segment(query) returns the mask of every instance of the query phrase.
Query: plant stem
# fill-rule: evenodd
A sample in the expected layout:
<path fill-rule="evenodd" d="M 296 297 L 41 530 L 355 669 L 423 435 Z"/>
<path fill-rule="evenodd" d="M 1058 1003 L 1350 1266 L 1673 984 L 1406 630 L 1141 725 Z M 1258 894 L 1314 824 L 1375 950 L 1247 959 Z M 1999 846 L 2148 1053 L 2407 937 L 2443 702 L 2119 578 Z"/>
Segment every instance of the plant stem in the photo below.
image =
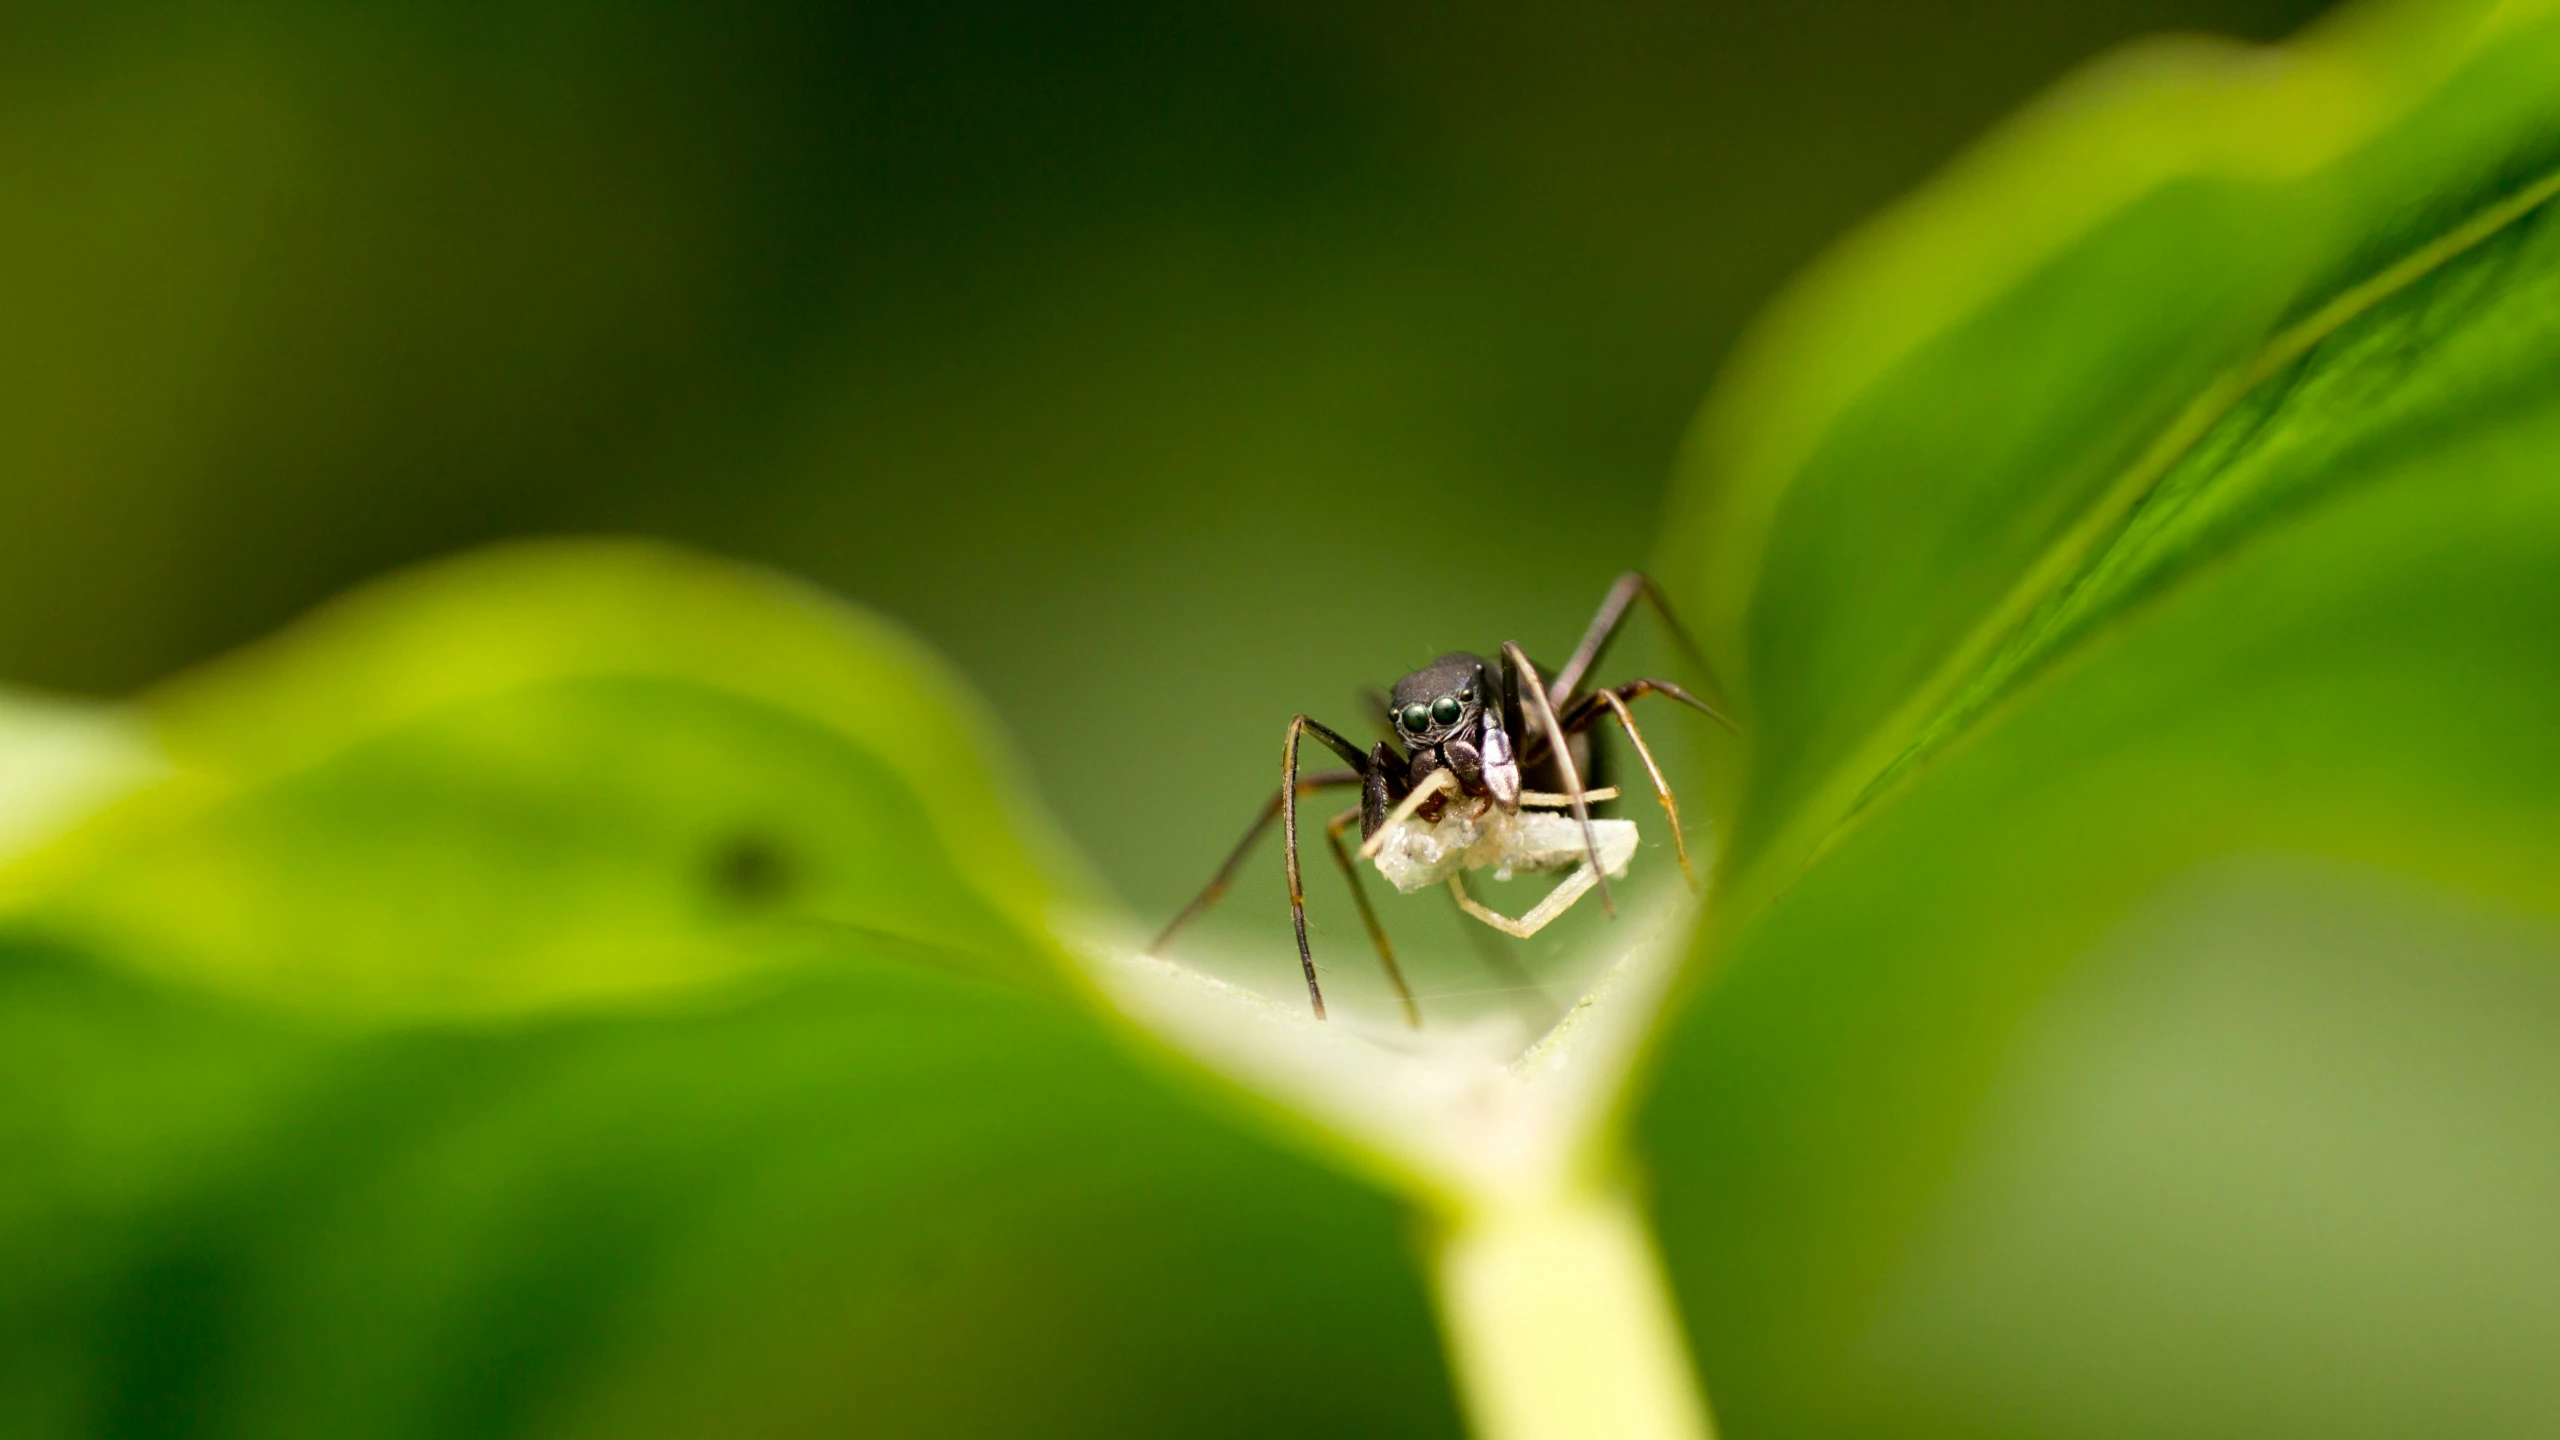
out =
<path fill-rule="evenodd" d="M 1608 1436 L 1615 1440 L 1712 1440 L 1713 1429 L 1650 1234 L 1631 1200 L 1620 1192 L 1575 1191 L 1489 1205 L 1461 1218 L 1440 1246 L 1437 1277 L 1441 1312 L 1462 1395 L 1477 1434 L 1487 1440 L 1558 1440 L 1562 1437 Z"/>

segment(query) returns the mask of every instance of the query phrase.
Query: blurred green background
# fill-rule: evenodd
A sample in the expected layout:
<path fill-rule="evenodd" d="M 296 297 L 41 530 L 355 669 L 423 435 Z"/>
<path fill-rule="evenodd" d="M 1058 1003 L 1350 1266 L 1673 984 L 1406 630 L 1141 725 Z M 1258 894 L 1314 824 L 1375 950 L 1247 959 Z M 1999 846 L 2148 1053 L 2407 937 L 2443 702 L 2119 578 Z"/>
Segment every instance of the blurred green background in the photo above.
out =
<path fill-rule="evenodd" d="M 2075 62 L 2129 36 L 2175 27 L 2274 37 L 2319 8 L 2302 0 L 1924 0 L 1533 6 L 632 5 L 539 0 L 529 4 L 13 7 L 0 29 L 0 682 L 111 695 L 257 636 L 360 577 L 502 534 L 605 530 L 672 536 L 803 574 L 899 616 L 963 666 L 1028 752 L 1040 790 L 1119 895 L 1150 920 L 1177 906 L 1271 782 L 1280 727 L 1300 707 L 1355 727 L 1354 693 L 1440 650 L 1512 638 L 1560 654 L 1616 570 L 1646 559 L 1675 443 L 1739 326 L 1814 251 Z M 1225 932 L 1278 940 L 1277 863 L 1268 863 Z"/>
<path fill-rule="evenodd" d="M 113 696 L 261 635 L 363 576 L 509 534 L 609 531 L 672 537 L 802 574 L 912 625 L 989 696 L 1079 850 L 1142 922 L 1176 908 L 1269 787 L 1281 724 L 1297 708 L 1357 728 L 1356 691 L 1451 646 L 1565 648 L 1613 573 L 1650 555 L 1675 446 L 1735 335 L 1790 272 L 2076 62 L 2130 36 L 2186 27 L 2272 38 L 2320 7 L 2204 0 L 1727 4 L 1281 8 L 140 5 L 0 16 L 0 498 L 0 685 Z M 2436 923 L 2439 897 L 2246 856 L 2146 908 L 2137 937 L 2056 986 L 2013 1053 L 1993 1036 L 1959 1058 L 2005 1079 L 1980 1111 L 1959 1110 L 1850 1024 L 1832 1052 L 1769 1020 L 1829 1006 L 1898 1036 L 1942 977 L 1813 969 L 1726 997 L 1695 1083 L 1715 1141 L 1667 1238 L 1736 1301 L 1690 1313 L 1736 1433 L 2128 1433 L 2241 1398 L 2241 1421 L 2547 1413 L 2548 1394 L 2513 1384 L 2551 1344 L 2549 1219 L 2511 1201 L 2549 1193 L 2552 983 L 2529 966 L 2550 936 Z M 490 1107 L 516 1103 L 504 1069 L 568 1053 L 603 1077 L 507 1143 L 548 1159 L 618 1084 L 689 1101 L 702 1066 L 740 1067 L 701 1133 L 855 1134 L 907 1077 L 852 1074 L 833 1025 L 871 1003 L 821 990 L 694 1018 L 664 1041 L 533 1029 L 323 1077 L 319 1153 L 444 1110 L 437 1077 L 491 1067 Z M 1326 1240 L 1344 1270 L 1388 1278 L 1394 1370 L 1316 1396 L 1333 1416 L 1444 1424 L 1404 1216 L 1368 1194 Z M 1256 1318 L 1319 1326 L 1338 1296 L 1273 1249 L 1281 1307 L 1201 1286 L 1203 1312 L 1145 1316 L 1182 1359 L 1179 1406 L 1218 1414 L 1222 1365 Z M 80 1065 L 131 1078 L 134 1115 L 171 1114 L 200 1015 L 106 992 L 154 1026 L 133 1054 L 41 1048 L 76 1029 L 32 1008 L 16 1056 L 27 1092 Z M 1883 1183 L 1802 1108 L 1828 1086 L 1965 1129 L 1964 1165 Z M 1339 1197 L 1202 1138 L 1199 1183 L 1168 1161 L 1143 1236 L 1186 1214 L 1248 1225 Z M 1276 858 L 1267 854 L 1198 950 L 1294 999 Z M 1133 1246 L 1056 1279 L 1059 1311 L 1191 1280 L 1192 1252 Z M 1390 908 L 1446 1018 L 1477 985 L 1436 907 Z M 1102 1093 L 1098 1147 L 1198 1123 L 1188 1104 L 1138 1085 Z M 1349 1012 L 1381 1009 L 1356 929 L 1320 876 L 1317 927 Z M 921 989 L 879 1028 L 1001 1048 L 1010 1036 Z M 300 1262 L 305 1219 L 241 1204 L 208 1243 Z M 320 1162 L 303 1194 L 360 1240 L 382 1200 Z M 912 1341 L 908 1314 L 855 1282 L 863 1334 Z M 558 1261 L 614 1273 L 656 1241 L 635 1231 Z M 1346 1323 L 1306 1367 L 1355 1376 L 1367 1333 Z M 1114 1224 L 1069 1210 L 1048 1230 L 1075 1252 Z M 1018 1320 L 990 1280 L 950 1303 Z M 2221 1279 L 2234 1309 L 2197 1322 L 2194 1294 Z M 1596 919 L 1582 913 L 1530 958 L 1550 962 Z M 670 1152 L 658 1181 L 681 1191 L 698 1151 Z M 457 1140 L 449 1175 L 503 1172 Z M 610 1141 L 657 1158 L 653 1119 Z M 792 1232 L 749 1215 L 742 1248 Z"/>

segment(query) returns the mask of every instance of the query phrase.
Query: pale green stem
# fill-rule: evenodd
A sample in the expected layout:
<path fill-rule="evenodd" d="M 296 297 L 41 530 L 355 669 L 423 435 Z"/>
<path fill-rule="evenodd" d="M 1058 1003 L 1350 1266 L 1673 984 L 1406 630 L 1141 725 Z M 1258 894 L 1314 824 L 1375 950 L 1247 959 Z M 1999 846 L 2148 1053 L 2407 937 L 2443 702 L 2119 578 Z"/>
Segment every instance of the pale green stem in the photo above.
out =
<path fill-rule="evenodd" d="M 1481 1440 L 1562 1440 L 1566 1437 L 1608 1437 L 1612 1440 L 1712 1440 L 1713 1428 L 1645 1220 L 1623 1194 L 1583 1192 L 1485 1206 L 1462 1218 L 1445 1237 L 1437 1257 L 1439 1301 L 1464 1404 Z"/>

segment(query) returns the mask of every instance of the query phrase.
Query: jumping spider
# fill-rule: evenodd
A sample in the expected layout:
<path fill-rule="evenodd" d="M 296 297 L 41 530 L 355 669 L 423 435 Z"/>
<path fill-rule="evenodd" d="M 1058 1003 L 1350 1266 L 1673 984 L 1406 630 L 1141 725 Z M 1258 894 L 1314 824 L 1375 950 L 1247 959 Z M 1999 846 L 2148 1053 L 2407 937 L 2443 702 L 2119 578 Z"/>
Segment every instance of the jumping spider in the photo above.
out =
<path fill-rule="evenodd" d="M 1584 691 L 1584 681 L 1640 596 L 1649 599 L 1693 662 L 1707 668 L 1651 579 L 1631 571 L 1614 583 L 1575 651 L 1548 683 L 1516 643 L 1505 642 L 1493 660 L 1459 651 L 1399 678 L 1385 698 L 1383 718 L 1395 737 L 1363 751 L 1339 733 L 1301 713 L 1291 719 L 1284 739 L 1281 785 L 1209 882 L 1153 943 L 1155 953 L 1223 894 L 1256 841 L 1275 818 L 1281 821 L 1292 918 L 1312 1010 L 1319 1020 L 1326 1011 L 1307 937 L 1298 843 L 1297 798 L 1321 789 L 1359 786 L 1362 802 L 1330 818 L 1324 832 L 1410 1024 L 1419 1026 L 1419 1011 L 1342 838 L 1350 824 L 1359 823 L 1364 858 L 1403 893 L 1446 882 L 1466 914 L 1516 937 L 1530 937 L 1596 887 L 1605 913 L 1616 913 L 1607 878 L 1624 873 L 1637 842 L 1633 821 L 1592 818 L 1589 804 L 1616 797 L 1616 789 L 1584 789 L 1590 730 L 1604 715 L 1615 716 L 1647 772 L 1669 822 L 1681 870 L 1696 889 L 1675 799 L 1628 708 L 1632 700 L 1662 694 L 1731 727 L 1724 715 L 1669 681 L 1650 677 Z M 1461 875 L 1489 868 L 1501 879 L 1522 871 L 1570 871 L 1544 900 L 1518 920 L 1490 911 L 1467 892 Z M 1298 745 L 1310 733 L 1351 768 L 1301 774 Z"/>

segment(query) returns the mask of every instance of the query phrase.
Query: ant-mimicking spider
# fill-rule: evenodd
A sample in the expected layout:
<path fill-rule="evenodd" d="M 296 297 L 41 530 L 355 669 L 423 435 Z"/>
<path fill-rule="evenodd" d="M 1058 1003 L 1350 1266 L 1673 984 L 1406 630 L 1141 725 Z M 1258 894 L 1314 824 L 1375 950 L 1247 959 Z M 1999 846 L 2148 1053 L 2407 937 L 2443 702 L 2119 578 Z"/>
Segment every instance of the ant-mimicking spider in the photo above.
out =
<path fill-rule="evenodd" d="M 1679 864 L 1692 890 L 1697 889 L 1672 792 L 1628 709 L 1630 702 L 1653 694 L 1676 700 L 1733 729 L 1729 718 L 1666 679 L 1639 678 L 1615 687 L 1580 688 L 1640 596 L 1649 600 L 1678 644 L 1703 674 L 1710 669 L 1652 580 L 1630 571 L 1614 583 L 1572 655 L 1548 683 L 1516 643 L 1504 642 L 1495 660 L 1456 651 L 1400 678 L 1384 698 L 1381 719 L 1394 736 L 1363 752 L 1343 735 L 1301 713 L 1291 719 L 1284 739 L 1281 785 L 1200 893 L 1170 922 L 1149 948 L 1159 955 L 1175 934 L 1218 900 L 1273 819 L 1281 821 L 1292 919 L 1311 1006 L 1319 1021 L 1327 1016 L 1307 936 L 1298 846 L 1297 800 L 1320 789 L 1360 786 L 1362 803 L 1330 818 L 1324 832 L 1410 1025 L 1419 1027 L 1419 1011 L 1341 837 L 1355 820 L 1363 836 L 1359 853 L 1405 893 L 1446 881 L 1464 913 L 1506 933 L 1527 939 L 1596 886 L 1604 913 L 1615 916 L 1607 877 L 1624 873 L 1636 841 L 1632 821 L 1592 819 L 1588 805 L 1616 797 L 1615 788 L 1584 789 L 1593 725 L 1614 715 L 1646 770 L 1669 823 Z M 1497 874 L 1570 868 L 1572 873 L 1529 913 L 1514 921 L 1474 901 L 1461 878 L 1463 870 L 1494 868 Z M 1298 760 L 1301 734 L 1312 734 L 1351 768 L 1301 775 Z"/>

